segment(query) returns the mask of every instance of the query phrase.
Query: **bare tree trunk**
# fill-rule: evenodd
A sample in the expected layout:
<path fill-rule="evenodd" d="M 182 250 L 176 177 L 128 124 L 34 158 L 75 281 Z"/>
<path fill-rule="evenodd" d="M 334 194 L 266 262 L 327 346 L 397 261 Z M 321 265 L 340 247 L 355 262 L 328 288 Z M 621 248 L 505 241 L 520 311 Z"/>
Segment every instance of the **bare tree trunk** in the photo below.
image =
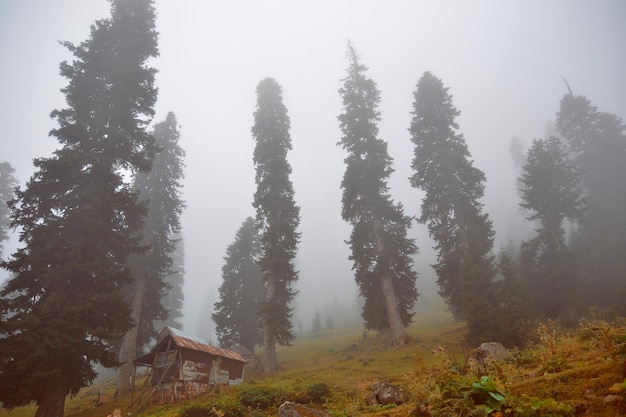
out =
<path fill-rule="evenodd" d="M 130 393 L 132 388 L 132 377 L 134 369 L 133 361 L 136 355 L 138 338 L 138 328 L 142 310 L 145 286 L 145 279 L 141 278 L 137 278 L 135 291 L 132 298 L 131 303 L 132 310 L 131 315 L 134 325 L 125 335 L 120 360 L 122 364 L 120 368 L 116 389 L 116 396 Z"/>
<path fill-rule="evenodd" d="M 390 343 L 397 346 L 402 346 L 407 343 L 408 337 L 405 326 L 401 318 L 400 311 L 393 281 L 392 279 L 393 271 L 386 271 L 380 275 L 380 281 L 386 308 L 387 318 L 390 331 Z M 374 229 L 376 241 L 376 248 L 379 255 L 383 253 L 384 249 L 384 243 L 382 239 L 381 234 L 383 228 L 381 219 L 374 219 Z"/>
<path fill-rule="evenodd" d="M 276 342 L 274 332 L 271 328 L 271 324 L 266 320 L 263 321 L 263 345 L 264 349 L 262 359 L 262 367 L 265 372 L 271 372 L 278 369 L 278 365 L 276 353 Z M 271 305 L 275 302 L 275 283 L 272 276 L 266 283 L 266 297 L 267 303 Z"/>
<path fill-rule="evenodd" d="M 408 340 L 408 336 L 403 322 L 401 318 L 396 294 L 392 279 L 392 275 L 391 271 L 380 275 L 380 280 L 387 313 L 387 318 L 390 330 L 390 343 L 397 346 L 402 346 L 406 344 Z"/>
<path fill-rule="evenodd" d="M 38 406 L 35 417 L 63 417 L 64 413 L 64 404 L 67 391 L 67 377 L 62 377 L 57 380 L 49 382 L 49 386 L 41 393 L 37 401 Z"/>

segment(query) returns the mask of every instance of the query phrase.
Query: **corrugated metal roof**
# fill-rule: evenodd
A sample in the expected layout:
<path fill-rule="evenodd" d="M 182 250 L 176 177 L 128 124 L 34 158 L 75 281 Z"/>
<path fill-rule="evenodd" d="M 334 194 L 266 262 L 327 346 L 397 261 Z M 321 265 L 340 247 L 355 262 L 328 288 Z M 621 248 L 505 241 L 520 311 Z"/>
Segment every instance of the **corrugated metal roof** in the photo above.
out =
<path fill-rule="evenodd" d="M 174 333 L 171 333 L 172 337 L 175 342 L 179 347 L 188 349 L 196 351 L 205 352 L 217 356 L 224 357 L 243 362 L 247 362 L 242 356 L 235 352 L 230 350 L 214 347 L 202 342 L 184 337 Z"/>
<path fill-rule="evenodd" d="M 159 333 L 158 342 L 151 350 L 148 354 L 142 357 L 135 359 L 135 363 L 148 365 L 151 366 L 153 362 L 156 349 L 161 342 L 169 335 L 178 347 L 195 351 L 207 353 L 216 356 L 223 357 L 242 362 L 246 362 L 246 359 L 234 351 L 219 348 L 211 346 L 202 338 L 188 334 L 178 329 L 167 326 Z"/>

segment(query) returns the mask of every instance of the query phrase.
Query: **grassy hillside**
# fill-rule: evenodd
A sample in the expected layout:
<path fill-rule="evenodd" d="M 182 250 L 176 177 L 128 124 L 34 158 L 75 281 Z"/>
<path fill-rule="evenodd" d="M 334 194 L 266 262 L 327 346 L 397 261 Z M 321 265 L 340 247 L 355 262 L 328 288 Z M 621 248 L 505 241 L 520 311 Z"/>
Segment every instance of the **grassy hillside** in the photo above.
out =
<path fill-rule="evenodd" d="M 408 416 L 410 412 L 417 416 L 488 415 L 496 417 L 541 415 L 560 416 L 575 415 L 612 416 L 626 412 L 623 396 L 626 371 L 623 356 L 626 351 L 618 336 L 626 333 L 626 323 L 583 322 L 575 332 L 561 333 L 549 323 L 540 326 L 528 348 L 509 352 L 508 358 L 502 362 L 473 362 L 470 368 L 465 367 L 465 358 L 470 349 L 462 343 L 465 329 L 463 323 L 455 323 L 448 314 L 424 312 L 408 330 L 416 343 L 402 348 L 389 347 L 384 339 L 373 333 L 365 333 L 357 326 L 337 328 L 316 334 L 306 334 L 298 338 L 293 346 L 278 348 L 280 370 L 271 374 L 247 373 L 245 384 L 182 403 L 130 411 L 132 416 L 187 417 L 216 416 L 275 416 L 278 405 L 286 399 L 329 410 L 334 417 L 363 416 Z M 67 401 L 66 415 L 74 417 L 105 417 L 116 407 L 127 415 L 130 397 L 123 397 L 94 409 L 98 389 L 112 397 L 113 383 L 97 385 L 84 390 L 76 397 Z M 366 399 L 375 381 L 387 381 L 403 389 L 406 400 L 403 404 L 368 405 Z M 34 406 L 0 412 L 0 416 L 20 417 L 34 415 Z"/>

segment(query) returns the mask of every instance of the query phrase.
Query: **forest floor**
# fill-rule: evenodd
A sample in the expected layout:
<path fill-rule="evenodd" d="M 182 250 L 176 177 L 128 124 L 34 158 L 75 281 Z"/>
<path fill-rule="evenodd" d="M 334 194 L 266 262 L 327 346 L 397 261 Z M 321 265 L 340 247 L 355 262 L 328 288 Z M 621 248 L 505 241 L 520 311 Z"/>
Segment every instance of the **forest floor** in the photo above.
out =
<path fill-rule="evenodd" d="M 465 324 L 456 322 L 447 314 L 434 313 L 420 315 L 408 330 L 413 343 L 403 347 L 389 347 L 384 338 L 354 326 L 337 328 L 299 336 L 292 346 L 278 348 L 279 370 L 268 375 L 249 370 L 243 385 L 203 395 L 192 400 L 166 405 L 146 407 L 142 410 L 129 409 L 130 395 L 113 399 L 114 382 L 103 382 L 84 389 L 76 397 L 67 399 L 65 415 L 72 417 L 105 417 L 118 407 L 123 415 L 169 417 L 211 417 L 276 416 L 278 406 L 285 400 L 308 403 L 311 407 L 328 410 L 333 417 L 369 416 L 373 417 L 478 415 L 498 417 L 511 416 L 611 416 L 626 414 L 626 319 L 612 323 L 583 321 L 577 329 L 563 332 L 550 323 L 540 325 L 532 342 L 524 350 L 510 350 L 506 359 L 499 362 L 474 363 L 469 369 L 465 360 L 472 347 L 463 345 Z M 406 400 L 402 404 L 370 405 L 366 400 L 373 383 L 383 380 L 400 388 Z M 0 417 L 34 416 L 35 406 L 0 411 Z M 110 400 L 101 406 L 95 407 L 99 390 Z"/>

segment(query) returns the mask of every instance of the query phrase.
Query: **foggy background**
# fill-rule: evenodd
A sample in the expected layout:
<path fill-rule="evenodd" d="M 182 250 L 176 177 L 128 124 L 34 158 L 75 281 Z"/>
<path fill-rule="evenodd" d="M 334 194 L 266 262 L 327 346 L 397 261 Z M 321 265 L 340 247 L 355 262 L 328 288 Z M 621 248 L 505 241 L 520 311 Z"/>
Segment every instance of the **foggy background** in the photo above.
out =
<path fill-rule="evenodd" d="M 223 257 L 245 217 L 255 215 L 251 203 L 255 188 L 251 129 L 256 100 L 255 87 L 262 78 L 272 76 L 282 85 L 284 101 L 291 119 L 292 151 L 288 154 L 297 203 L 301 209 L 301 240 L 295 266 L 300 271 L 295 322 L 301 321 L 306 331 L 317 308 L 322 312 L 327 305 L 353 306 L 357 295 L 346 243 L 351 229 L 341 218 L 341 189 L 345 152 L 336 145 L 340 137 L 337 117 L 342 109 L 338 90 L 345 75 L 347 42 L 350 38 L 381 92 L 380 137 L 388 142 L 395 170 L 390 183 L 393 199 L 403 203 L 406 214 L 418 216 L 422 195 L 408 185 L 413 149 L 408 132 L 415 86 L 426 69 L 443 81 L 461 114 L 457 119 L 477 168 L 485 172 L 487 180 L 484 204 L 496 230 L 496 250 L 510 239 L 524 239 L 532 227 L 524 223 L 518 209 L 513 164 L 508 151 L 513 135 L 526 143 L 545 134 L 546 123 L 553 120 L 566 87 L 560 76 L 566 76 L 575 94 L 586 95 L 601 111 L 626 116 L 626 1 L 492 1 L 248 1 L 155 0 L 160 57 L 151 63 L 159 71 L 155 80 L 159 91 L 154 122 L 163 121 L 168 111 L 174 111 L 180 124 L 181 146 L 187 153 L 183 197 L 188 205 L 182 218 L 186 260 L 184 330 L 204 334 L 218 294 Z M 47 134 L 54 125 L 49 112 L 66 107 L 61 91 L 67 81 L 59 76 L 59 63 L 73 58 L 57 41 L 83 42 L 89 35 L 89 26 L 97 19 L 110 16 L 107 0 L 0 0 L 0 160 L 11 163 L 22 188 L 33 172 L 32 158 L 49 156 L 59 144 Z M 419 273 L 418 292 L 435 292 L 434 274 L 430 266 L 436 259 L 425 226 L 417 225 L 410 231 L 420 249 L 415 265 Z M 4 259 L 15 251 L 17 238 L 5 245 Z"/>

